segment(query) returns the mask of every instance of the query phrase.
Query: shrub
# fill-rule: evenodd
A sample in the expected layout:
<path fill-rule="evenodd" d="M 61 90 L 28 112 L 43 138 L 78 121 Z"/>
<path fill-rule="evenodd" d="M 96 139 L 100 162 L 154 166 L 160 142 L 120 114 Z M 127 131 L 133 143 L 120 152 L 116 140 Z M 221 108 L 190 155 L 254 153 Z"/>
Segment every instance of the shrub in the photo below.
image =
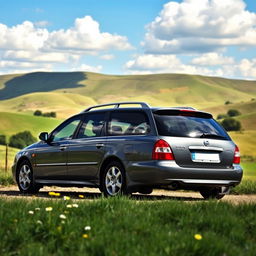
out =
<path fill-rule="evenodd" d="M 56 112 L 47 112 L 42 114 L 44 115 L 42 116 L 47 117 L 51 117 L 56 118 Z"/>
<path fill-rule="evenodd" d="M 234 109 L 230 109 L 229 111 L 228 109 L 227 115 L 231 117 L 237 116 L 241 114 L 238 110 Z"/>
<path fill-rule="evenodd" d="M 229 117 L 225 114 L 220 114 L 217 116 L 217 120 Z"/>
<path fill-rule="evenodd" d="M 6 145 L 7 144 L 6 141 L 6 136 L 4 135 L 0 135 L 0 145 Z"/>
<path fill-rule="evenodd" d="M 241 123 L 237 120 L 233 118 L 229 117 L 231 118 L 225 118 L 221 123 L 221 124 L 225 129 L 227 131 L 237 131 L 241 130 Z"/>
<path fill-rule="evenodd" d="M 36 110 L 34 113 L 35 116 L 42 116 L 42 111 L 40 110 Z"/>
<path fill-rule="evenodd" d="M 232 104 L 232 102 L 228 100 L 225 102 L 225 105 Z"/>
<path fill-rule="evenodd" d="M 24 131 L 11 136 L 10 139 L 9 145 L 12 147 L 15 147 L 21 149 L 37 141 L 36 140 L 35 136 L 34 138 L 30 131 Z"/>

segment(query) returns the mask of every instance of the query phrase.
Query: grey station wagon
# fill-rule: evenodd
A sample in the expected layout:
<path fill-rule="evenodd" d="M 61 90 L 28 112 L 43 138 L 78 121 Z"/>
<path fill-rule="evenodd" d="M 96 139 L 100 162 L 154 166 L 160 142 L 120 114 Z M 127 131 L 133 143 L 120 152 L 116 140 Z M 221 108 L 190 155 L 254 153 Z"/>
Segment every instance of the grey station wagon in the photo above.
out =
<path fill-rule="evenodd" d="M 28 193 L 36 193 L 41 188 L 46 185 L 85 187 L 97 187 L 107 196 L 114 196 L 118 194 L 129 194 L 135 192 L 150 194 L 154 188 L 174 189 L 187 189 L 199 191 L 204 198 L 215 198 L 219 199 L 229 192 L 230 187 L 238 185 L 241 181 L 243 172 L 240 163 L 240 155 L 239 150 L 225 131 L 213 118 L 211 114 L 187 107 L 153 108 L 142 102 L 122 102 L 93 106 L 66 120 L 50 133 L 42 132 L 39 137 L 41 141 L 29 146 L 21 151 L 16 155 L 13 167 L 13 175 L 21 192 Z"/>

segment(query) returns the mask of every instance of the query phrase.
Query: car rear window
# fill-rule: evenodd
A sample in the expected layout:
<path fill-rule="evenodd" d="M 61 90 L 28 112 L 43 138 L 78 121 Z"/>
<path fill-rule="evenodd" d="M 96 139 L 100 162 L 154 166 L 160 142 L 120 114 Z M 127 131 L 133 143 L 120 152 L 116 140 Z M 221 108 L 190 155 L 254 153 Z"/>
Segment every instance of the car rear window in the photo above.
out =
<path fill-rule="evenodd" d="M 230 140 L 230 138 L 226 132 L 214 119 L 210 118 L 205 118 L 194 115 L 190 116 L 186 114 L 187 115 L 172 115 L 154 114 L 156 125 L 158 130 L 158 134 L 162 136 L 188 137 L 195 138 L 210 138 L 217 139 Z"/>

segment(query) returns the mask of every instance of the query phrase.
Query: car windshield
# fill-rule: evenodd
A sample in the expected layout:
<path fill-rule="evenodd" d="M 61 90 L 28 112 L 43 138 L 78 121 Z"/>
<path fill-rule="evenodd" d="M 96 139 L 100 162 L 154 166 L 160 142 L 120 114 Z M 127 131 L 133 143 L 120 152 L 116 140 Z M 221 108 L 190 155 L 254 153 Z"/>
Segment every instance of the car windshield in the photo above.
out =
<path fill-rule="evenodd" d="M 155 119 L 159 135 L 166 136 L 184 137 L 199 138 L 209 138 L 226 140 L 230 140 L 230 138 L 226 132 L 214 119 L 210 118 L 205 118 L 193 116 L 171 115 L 164 115 L 154 114 Z"/>

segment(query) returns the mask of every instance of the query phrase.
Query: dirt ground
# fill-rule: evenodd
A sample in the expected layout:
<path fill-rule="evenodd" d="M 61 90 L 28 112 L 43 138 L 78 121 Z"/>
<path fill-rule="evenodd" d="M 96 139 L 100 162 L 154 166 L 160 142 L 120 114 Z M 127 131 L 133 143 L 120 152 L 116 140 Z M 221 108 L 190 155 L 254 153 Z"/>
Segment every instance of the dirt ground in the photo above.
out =
<path fill-rule="evenodd" d="M 0 197 L 8 199 L 19 198 L 34 199 L 38 198 L 51 200 L 52 199 L 63 199 L 64 196 L 68 196 L 72 199 L 77 200 L 94 200 L 101 197 L 101 193 L 98 189 L 86 188 L 79 188 L 71 187 L 73 188 L 50 187 L 43 187 L 37 195 L 25 195 L 19 192 L 17 186 L 0 186 Z M 204 200 L 200 194 L 196 192 L 187 192 L 159 190 L 154 190 L 152 194 L 148 195 L 145 195 L 137 193 L 132 195 L 130 199 L 144 201 L 148 201 L 171 200 L 178 200 L 186 202 L 199 202 Z M 219 201 L 228 202 L 233 204 L 252 203 L 256 203 L 256 195 L 227 195 Z M 60 193 L 60 196 L 50 196 L 48 193 L 52 191 Z"/>

